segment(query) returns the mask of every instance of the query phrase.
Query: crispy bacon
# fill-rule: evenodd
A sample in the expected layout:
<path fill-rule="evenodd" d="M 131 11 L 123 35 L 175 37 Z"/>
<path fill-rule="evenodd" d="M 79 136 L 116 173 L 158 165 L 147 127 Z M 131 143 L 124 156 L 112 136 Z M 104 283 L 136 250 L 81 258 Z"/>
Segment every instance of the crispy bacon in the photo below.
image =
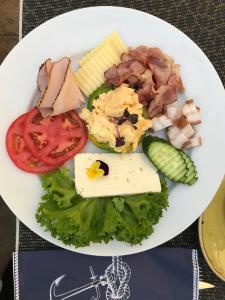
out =
<path fill-rule="evenodd" d="M 113 66 L 104 73 L 107 82 L 117 87 L 123 83 L 131 83 L 131 87 L 138 85 L 138 84 L 141 80 L 141 74 L 143 74 L 144 73 L 146 69 L 139 61 L 135 60 L 128 60 L 130 61 L 123 62 L 116 66 L 115 65 Z M 135 82 L 134 80 L 135 77 Z"/>
<path fill-rule="evenodd" d="M 175 64 L 172 58 L 164 54 L 159 48 L 153 47 L 140 46 L 129 50 L 128 52 L 121 55 L 121 63 L 110 68 L 104 74 L 107 82 L 117 87 L 126 82 L 130 87 L 135 89 L 139 97 L 140 102 L 148 107 L 149 116 L 153 117 L 158 114 L 161 114 L 167 104 L 176 100 L 175 93 L 178 92 L 182 92 L 184 88 L 179 73 L 179 65 Z M 171 115 L 174 109 L 171 109 Z"/>
<path fill-rule="evenodd" d="M 177 91 L 177 92 L 181 93 L 185 90 L 184 89 L 183 83 L 180 77 L 180 65 L 176 64 L 173 64 L 172 67 L 171 75 L 168 81 L 168 85 L 169 85 Z"/>
<path fill-rule="evenodd" d="M 156 89 L 160 88 L 161 85 L 167 85 L 172 73 L 172 68 L 173 60 L 172 58 L 168 56 L 164 56 L 163 59 L 155 59 L 157 58 L 150 59 L 148 64 L 154 75 L 154 77 Z"/>
<path fill-rule="evenodd" d="M 148 105 L 153 98 L 153 97 L 156 93 L 156 91 L 154 87 L 153 74 L 151 70 L 147 69 L 146 70 L 143 74 L 142 73 L 141 79 L 142 77 L 140 87 L 137 91 L 137 93 L 139 97 L 139 101 L 143 104 Z"/>
<path fill-rule="evenodd" d="M 149 116 L 151 118 L 156 116 L 157 115 L 162 113 L 165 106 L 174 102 L 177 100 L 177 96 L 175 91 L 170 86 L 166 85 L 162 85 L 157 91 L 156 94 L 153 99 L 150 103 L 148 110 Z"/>
<path fill-rule="evenodd" d="M 130 53 L 123 53 L 120 58 L 122 63 L 132 60 L 133 60 L 132 56 L 130 55 L 128 54 Z"/>
<path fill-rule="evenodd" d="M 120 85 L 121 79 L 118 72 L 116 65 L 113 65 L 112 67 L 107 70 L 104 74 L 106 81 L 114 86 L 116 86 L 116 87 Z"/>

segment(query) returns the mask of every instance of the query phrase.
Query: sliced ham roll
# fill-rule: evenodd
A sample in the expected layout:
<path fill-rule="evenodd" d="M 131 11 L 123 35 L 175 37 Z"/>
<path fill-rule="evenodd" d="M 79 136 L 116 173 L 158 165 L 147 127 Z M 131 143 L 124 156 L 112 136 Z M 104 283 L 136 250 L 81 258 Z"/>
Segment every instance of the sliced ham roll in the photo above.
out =
<path fill-rule="evenodd" d="M 58 61 L 54 62 L 50 69 L 50 63 L 45 64 L 45 71 L 48 75 L 47 85 L 43 91 L 44 83 L 44 70 L 42 66 L 39 73 L 41 73 L 39 80 L 39 89 L 41 85 L 42 93 L 37 103 L 37 106 L 43 117 L 53 116 L 78 108 L 84 100 L 83 96 L 80 91 L 76 83 L 72 72 L 71 65 L 71 61 L 69 57 L 64 57 Z"/>
<path fill-rule="evenodd" d="M 182 111 L 183 111 L 183 115 L 186 117 L 187 121 L 191 124 L 196 125 L 201 123 L 200 115 L 200 111 L 199 107 L 196 106 L 193 100 L 187 100 L 185 103 L 185 104 Z"/>
<path fill-rule="evenodd" d="M 48 80 L 49 76 L 52 66 L 53 63 L 51 59 L 49 58 L 40 66 L 37 80 L 37 84 L 40 91 L 43 92 L 46 88 L 48 84 Z"/>
<path fill-rule="evenodd" d="M 166 128 L 172 125 L 173 124 L 171 120 L 165 115 L 161 115 L 161 116 L 156 117 L 152 119 L 152 127 L 155 132 Z"/>

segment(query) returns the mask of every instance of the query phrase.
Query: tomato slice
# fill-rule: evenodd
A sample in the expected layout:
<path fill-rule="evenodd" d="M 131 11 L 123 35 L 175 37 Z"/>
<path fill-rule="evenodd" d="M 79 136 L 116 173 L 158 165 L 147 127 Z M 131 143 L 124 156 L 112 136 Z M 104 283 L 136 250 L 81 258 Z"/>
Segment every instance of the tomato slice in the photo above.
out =
<path fill-rule="evenodd" d="M 10 126 L 7 132 L 6 139 L 6 145 L 8 153 L 11 159 L 17 167 L 27 172 L 40 174 L 45 173 L 57 168 L 59 166 L 48 165 L 40 161 L 31 153 L 29 149 L 26 145 L 23 136 L 23 129 L 24 123 L 28 115 L 27 113 L 17 118 Z"/>
<path fill-rule="evenodd" d="M 68 160 L 81 150 L 87 142 L 87 131 L 84 123 L 75 111 L 71 111 L 55 116 L 43 118 L 37 108 L 33 108 L 28 114 L 24 128 L 24 139 L 31 152 L 33 153 L 35 157 L 49 165 L 61 164 Z"/>

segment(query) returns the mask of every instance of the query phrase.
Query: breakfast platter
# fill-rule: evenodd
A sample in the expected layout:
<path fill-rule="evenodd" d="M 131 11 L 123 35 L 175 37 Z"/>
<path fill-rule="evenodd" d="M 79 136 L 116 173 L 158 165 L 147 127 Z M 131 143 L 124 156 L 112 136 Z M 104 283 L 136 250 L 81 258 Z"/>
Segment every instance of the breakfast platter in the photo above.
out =
<path fill-rule="evenodd" d="M 97 255 L 122 255 L 140 252 L 157 246 L 177 235 L 197 219 L 208 205 L 222 178 L 224 170 L 223 154 L 225 146 L 218 133 L 218 128 L 225 129 L 223 118 L 225 111 L 223 86 L 215 70 L 203 52 L 186 36 L 171 25 L 153 16 L 133 10 L 122 8 L 102 7 L 77 10 L 57 17 L 41 25 L 25 37 L 6 58 L 0 69 L 1 97 L 3 105 L 1 136 L 4 141 L 0 147 L 0 188 L 3 199 L 20 220 L 40 236 L 57 245 L 76 252 Z M 145 34 L 141 28 L 149 27 L 149 35 Z M 40 38 L 45 43 L 44 48 L 39 45 Z M 32 55 L 27 54 L 32 46 Z M 164 39 L 169 34 L 170 40 Z M 62 42 L 58 43 L 59 36 Z"/>

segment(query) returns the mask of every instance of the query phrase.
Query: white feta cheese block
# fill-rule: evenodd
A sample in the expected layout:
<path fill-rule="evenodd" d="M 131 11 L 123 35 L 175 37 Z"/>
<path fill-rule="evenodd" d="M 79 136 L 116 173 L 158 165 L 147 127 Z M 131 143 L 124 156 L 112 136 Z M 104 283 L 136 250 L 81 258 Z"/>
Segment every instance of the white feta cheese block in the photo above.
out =
<path fill-rule="evenodd" d="M 116 154 L 110 153 L 80 153 L 75 156 L 75 186 L 78 194 L 85 198 L 96 197 L 137 194 L 149 192 L 161 192 L 161 187 L 160 180 L 158 175 L 147 158 L 143 153 Z M 95 160 L 100 160 L 109 165 L 109 174 L 106 176 L 102 176 L 92 179 L 87 176 L 87 170 Z"/>

